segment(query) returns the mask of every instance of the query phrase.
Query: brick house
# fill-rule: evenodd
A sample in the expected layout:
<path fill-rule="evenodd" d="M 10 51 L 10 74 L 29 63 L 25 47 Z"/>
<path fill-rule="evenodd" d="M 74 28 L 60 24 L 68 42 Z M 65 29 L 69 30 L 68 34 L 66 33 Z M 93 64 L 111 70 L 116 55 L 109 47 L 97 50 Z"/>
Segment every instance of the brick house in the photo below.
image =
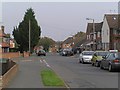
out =
<path fill-rule="evenodd" d="M 95 31 L 93 33 L 93 23 L 88 23 L 86 33 L 86 43 L 85 41 L 86 49 L 89 50 L 101 50 L 102 48 L 102 39 L 101 35 L 102 31 L 102 24 L 104 23 L 100 22 L 102 23 L 94 23 L 95 27 Z"/>
<path fill-rule="evenodd" d="M 7 33 L 6 35 L 4 31 L 4 26 L 1 26 L 0 29 L 0 45 L 1 49 L 0 52 L 4 52 L 2 53 L 7 52 L 9 52 L 10 43 L 9 40 L 11 38 L 7 37 Z"/>
<path fill-rule="evenodd" d="M 118 23 L 118 14 L 105 14 L 104 16 L 102 30 L 102 48 L 105 50 L 113 49 L 117 49 L 120 50 L 120 29 Z"/>
<path fill-rule="evenodd" d="M 63 49 L 68 48 L 72 48 L 72 47 L 74 44 L 73 37 L 68 37 L 67 39 L 62 42 L 62 46 L 61 46 Z"/>

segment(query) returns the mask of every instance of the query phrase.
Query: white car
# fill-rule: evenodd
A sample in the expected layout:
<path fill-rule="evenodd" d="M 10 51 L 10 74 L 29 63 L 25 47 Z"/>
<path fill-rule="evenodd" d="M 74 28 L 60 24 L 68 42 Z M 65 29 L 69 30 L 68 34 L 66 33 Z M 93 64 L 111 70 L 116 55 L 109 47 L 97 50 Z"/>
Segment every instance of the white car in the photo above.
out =
<path fill-rule="evenodd" d="M 91 60 L 94 54 L 94 51 L 83 51 L 79 56 L 79 63 L 91 63 Z"/>

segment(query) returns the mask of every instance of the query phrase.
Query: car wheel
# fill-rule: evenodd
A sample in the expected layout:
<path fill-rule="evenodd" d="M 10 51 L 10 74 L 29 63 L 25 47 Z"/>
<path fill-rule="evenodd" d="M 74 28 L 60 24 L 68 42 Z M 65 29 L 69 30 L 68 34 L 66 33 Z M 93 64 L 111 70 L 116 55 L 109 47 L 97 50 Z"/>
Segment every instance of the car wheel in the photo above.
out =
<path fill-rule="evenodd" d="M 94 63 L 92 61 L 92 66 L 94 66 Z"/>
<path fill-rule="evenodd" d="M 82 58 L 82 64 L 84 64 L 84 60 Z"/>
<path fill-rule="evenodd" d="M 112 66 L 110 63 L 108 70 L 110 71 L 108 72 L 112 72 L 113 71 Z"/>
<path fill-rule="evenodd" d="M 100 69 L 104 69 L 101 63 L 100 65 Z"/>
<path fill-rule="evenodd" d="M 95 62 L 95 66 L 98 67 L 99 65 L 99 63 L 97 62 Z"/>
<path fill-rule="evenodd" d="M 78 62 L 81 63 L 81 60 L 79 58 Z"/>

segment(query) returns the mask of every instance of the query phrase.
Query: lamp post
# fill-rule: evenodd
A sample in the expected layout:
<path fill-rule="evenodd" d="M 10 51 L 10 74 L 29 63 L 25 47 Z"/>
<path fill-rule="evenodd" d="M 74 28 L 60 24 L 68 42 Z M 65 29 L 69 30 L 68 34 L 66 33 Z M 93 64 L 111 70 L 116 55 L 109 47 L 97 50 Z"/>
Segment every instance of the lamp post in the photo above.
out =
<path fill-rule="evenodd" d="M 94 44 L 95 34 L 94 36 L 95 32 L 95 26 L 94 19 L 90 18 L 86 18 L 86 20 L 92 20 L 93 24 L 93 51 L 95 51 L 95 42 Z"/>

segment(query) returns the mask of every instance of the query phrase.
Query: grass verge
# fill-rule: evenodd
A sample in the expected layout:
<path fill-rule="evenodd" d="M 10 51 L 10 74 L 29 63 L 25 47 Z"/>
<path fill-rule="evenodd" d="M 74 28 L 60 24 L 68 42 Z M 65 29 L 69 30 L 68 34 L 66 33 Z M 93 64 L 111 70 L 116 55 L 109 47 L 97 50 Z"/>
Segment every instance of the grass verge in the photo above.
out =
<path fill-rule="evenodd" d="M 41 71 L 41 75 L 43 83 L 45 86 L 65 86 L 63 80 L 60 79 L 53 70 L 49 69 L 45 69 Z"/>

